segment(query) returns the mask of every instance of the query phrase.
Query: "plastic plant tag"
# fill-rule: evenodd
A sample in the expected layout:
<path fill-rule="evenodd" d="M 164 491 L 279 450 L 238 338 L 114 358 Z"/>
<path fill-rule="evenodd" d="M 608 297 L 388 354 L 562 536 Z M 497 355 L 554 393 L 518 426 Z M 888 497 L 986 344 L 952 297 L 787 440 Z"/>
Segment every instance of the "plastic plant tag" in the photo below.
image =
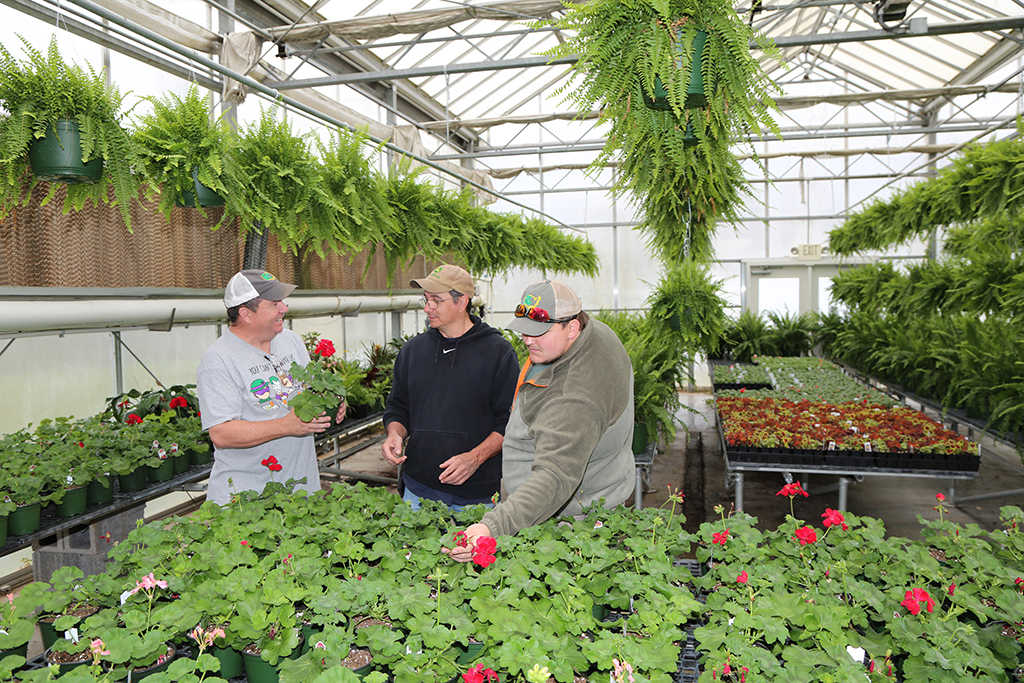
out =
<path fill-rule="evenodd" d="M 829 441 L 831 442 L 828 442 L 827 450 L 831 451 L 835 451 L 836 449 L 836 445 L 834 441 Z"/>
<path fill-rule="evenodd" d="M 120 605 L 124 605 L 129 597 L 133 594 L 130 590 L 127 590 L 120 595 Z"/>
<path fill-rule="evenodd" d="M 72 628 L 64 632 L 64 639 L 75 643 L 79 643 L 79 633 L 77 628 Z"/>
<path fill-rule="evenodd" d="M 872 451 L 871 443 L 869 442 L 865 442 L 864 445 L 864 449 L 867 453 Z"/>

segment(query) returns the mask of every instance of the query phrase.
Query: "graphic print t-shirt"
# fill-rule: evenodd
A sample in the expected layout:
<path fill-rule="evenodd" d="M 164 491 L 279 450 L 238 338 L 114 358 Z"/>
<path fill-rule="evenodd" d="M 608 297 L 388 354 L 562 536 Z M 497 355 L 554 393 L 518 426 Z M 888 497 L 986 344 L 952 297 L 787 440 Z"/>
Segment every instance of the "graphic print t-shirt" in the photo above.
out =
<path fill-rule="evenodd" d="M 302 390 L 293 382 L 289 370 L 293 361 L 305 366 L 310 359 L 301 338 L 290 330 L 284 330 L 272 340 L 269 355 L 239 338 L 229 329 L 205 351 L 197 373 L 197 387 L 203 428 L 208 431 L 210 427 L 232 420 L 256 422 L 284 417 L 290 409 L 287 403 Z M 232 494 L 244 490 L 261 491 L 271 479 L 283 484 L 289 479 L 307 478 L 307 483 L 300 487 L 312 492 L 320 490 L 313 435 L 299 437 L 284 437 L 247 449 L 215 449 L 215 460 L 208 488 L 208 499 L 223 505 L 228 503 Z M 273 454 L 282 467 L 281 471 L 272 473 L 260 463 Z"/>

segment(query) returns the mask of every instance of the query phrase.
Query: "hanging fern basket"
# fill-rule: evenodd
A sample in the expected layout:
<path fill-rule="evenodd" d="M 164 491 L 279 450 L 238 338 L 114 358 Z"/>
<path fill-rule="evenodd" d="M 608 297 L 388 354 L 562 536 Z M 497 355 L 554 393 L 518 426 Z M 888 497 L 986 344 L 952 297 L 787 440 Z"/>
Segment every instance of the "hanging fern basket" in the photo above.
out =
<path fill-rule="evenodd" d="M 684 148 L 696 146 L 700 141 L 699 137 L 696 135 L 693 123 L 691 118 L 687 123 L 683 139 Z"/>
<path fill-rule="evenodd" d="M 95 158 L 83 164 L 80 130 L 77 122 L 59 118 L 53 125 L 47 128 L 45 137 L 36 140 L 31 143 L 28 151 L 30 164 L 36 177 L 46 182 L 62 182 L 70 184 L 87 183 L 95 183 L 100 180 L 103 170 L 103 159 Z"/>
<path fill-rule="evenodd" d="M 208 207 L 223 206 L 225 201 L 224 197 L 199 181 L 197 169 L 193 169 L 192 174 L 194 188 L 194 192 L 182 191 L 175 203 L 179 207 L 191 206 Z"/>
<path fill-rule="evenodd" d="M 706 107 L 708 102 L 705 93 L 703 67 L 704 47 L 708 37 L 708 32 L 699 29 L 694 36 L 693 47 L 693 58 L 691 64 L 684 108 L 690 109 Z M 659 77 L 655 76 L 653 94 L 648 92 L 646 88 L 641 86 L 644 102 L 648 108 L 661 111 L 668 111 L 672 109 L 668 96 L 668 91 Z"/>

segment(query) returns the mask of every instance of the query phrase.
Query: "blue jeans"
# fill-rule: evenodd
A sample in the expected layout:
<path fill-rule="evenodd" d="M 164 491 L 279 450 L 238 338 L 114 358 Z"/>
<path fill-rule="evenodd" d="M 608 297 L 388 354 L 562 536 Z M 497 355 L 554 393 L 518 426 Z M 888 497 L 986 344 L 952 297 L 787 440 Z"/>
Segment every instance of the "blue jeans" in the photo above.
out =
<path fill-rule="evenodd" d="M 412 493 L 407 487 L 403 494 L 403 501 L 409 503 L 413 510 L 418 510 L 422 507 L 421 498 Z M 449 509 L 453 511 L 460 511 L 468 506 L 455 504 L 449 504 Z M 488 503 L 484 506 L 489 509 L 493 507 L 493 503 Z"/>

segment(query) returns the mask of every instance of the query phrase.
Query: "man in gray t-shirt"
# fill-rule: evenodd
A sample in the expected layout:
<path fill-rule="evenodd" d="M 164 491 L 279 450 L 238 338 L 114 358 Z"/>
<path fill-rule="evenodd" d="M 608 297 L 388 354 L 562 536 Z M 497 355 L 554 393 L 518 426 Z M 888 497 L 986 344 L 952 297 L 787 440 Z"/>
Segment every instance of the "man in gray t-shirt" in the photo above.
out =
<path fill-rule="evenodd" d="M 197 371 L 197 388 L 203 428 L 208 431 L 215 448 L 215 460 L 209 481 L 207 499 L 222 505 L 227 504 L 234 493 L 246 490 L 261 491 L 271 480 L 284 483 L 291 479 L 306 479 L 305 489 L 311 492 L 320 491 L 320 484 L 313 435 L 324 431 L 331 422 L 330 416 L 322 415 L 307 423 L 300 420 L 287 403 L 303 389 L 293 382 L 289 372 L 292 362 L 309 363 L 309 357 L 302 340 L 293 331 L 283 329 L 283 318 L 289 307 L 282 301 L 297 287 L 279 281 L 263 270 L 243 270 L 232 277 L 226 287 L 224 300 L 230 325 L 227 331 L 206 350 Z M 271 456 L 276 459 L 275 472 L 261 463 Z M 343 402 L 336 419 L 342 420 L 347 407 Z"/>

